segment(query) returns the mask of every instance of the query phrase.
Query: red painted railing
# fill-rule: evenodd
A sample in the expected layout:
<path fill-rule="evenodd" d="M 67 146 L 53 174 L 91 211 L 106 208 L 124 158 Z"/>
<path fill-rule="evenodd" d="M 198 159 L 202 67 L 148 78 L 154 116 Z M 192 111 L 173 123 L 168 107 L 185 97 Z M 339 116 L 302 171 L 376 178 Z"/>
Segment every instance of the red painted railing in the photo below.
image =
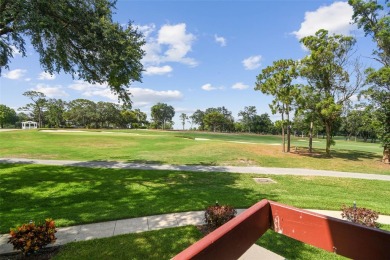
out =
<path fill-rule="evenodd" d="M 390 259 L 390 233 L 382 230 L 371 228 L 315 213 L 266 200 L 262 200 L 227 223 L 183 251 L 174 257 L 175 260 L 184 259 L 237 259 L 270 228 L 279 233 L 325 250 L 354 259 Z"/>

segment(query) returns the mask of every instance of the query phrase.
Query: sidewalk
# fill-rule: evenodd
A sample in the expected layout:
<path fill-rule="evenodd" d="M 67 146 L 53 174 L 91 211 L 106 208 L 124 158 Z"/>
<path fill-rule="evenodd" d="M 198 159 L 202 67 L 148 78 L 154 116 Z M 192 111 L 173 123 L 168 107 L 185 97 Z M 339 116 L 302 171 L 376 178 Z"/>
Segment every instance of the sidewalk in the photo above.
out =
<path fill-rule="evenodd" d="M 204 211 L 190 211 L 192 212 L 187 212 L 167 214 L 120 220 L 97 223 L 58 228 L 56 234 L 57 240 L 54 245 L 63 245 L 70 242 L 81 241 L 107 237 L 124 234 L 132 233 L 136 233 L 167 228 L 184 226 L 189 225 L 200 225 L 204 224 Z M 240 259 L 285 259 L 278 255 L 256 245 L 253 245 Z M 13 252 L 12 244 L 7 244 L 9 234 L 0 234 L 0 254 Z M 341 211 L 313 210 L 309 210 L 311 211 L 329 216 L 335 217 L 341 219 Z M 390 224 L 390 216 L 385 216 L 381 215 L 378 220 L 379 223 L 386 224 Z M 237 214 L 241 213 L 246 209 L 237 209 Z"/>
<path fill-rule="evenodd" d="M 390 175 L 371 174 L 333 171 L 304 169 L 298 168 L 251 167 L 227 166 L 214 166 L 192 165 L 164 165 L 140 163 L 130 163 L 111 161 L 85 161 L 63 160 L 44 160 L 36 159 L 14 158 L 0 158 L 0 163 L 15 163 L 38 164 L 62 166 L 73 166 L 80 167 L 101 168 L 132 169 L 149 170 L 165 170 L 180 171 L 203 172 L 228 172 L 232 173 L 255 174 L 280 175 L 311 176 L 318 176 L 361 179 L 374 180 L 390 181 Z"/>

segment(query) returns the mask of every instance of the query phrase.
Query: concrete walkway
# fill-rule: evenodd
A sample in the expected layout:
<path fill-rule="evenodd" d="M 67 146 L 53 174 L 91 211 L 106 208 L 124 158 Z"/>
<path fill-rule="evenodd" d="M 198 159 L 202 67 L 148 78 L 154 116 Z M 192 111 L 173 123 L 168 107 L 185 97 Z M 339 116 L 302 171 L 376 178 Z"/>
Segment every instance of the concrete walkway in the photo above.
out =
<path fill-rule="evenodd" d="M 81 225 L 59 228 L 56 234 L 57 240 L 54 245 L 63 245 L 70 242 L 89 240 L 93 239 L 109 237 L 117 235 L 142 232 L 167 228 L 178 227 L 190 225 L 200 225 L 204 224 L 204 211 L 190 211 L 192 212 L 187 212 L 167 214 L 143 217 L 128 219 Z M 243 255 L 241 259 L 284 259 L 284 258 L 276 254 L 258 246 L 254 245 Z M 7 243 L 9 235 L 7 234 L 0 234 L 0 254 L 13 252 L 12 245 Z M 341 211 L 310 210 L 311 211 L 341 219 Z M 385 216 L 381 215 L 377 222 L 384 224 L 390 224 L 390 216 Z M 240 214 L 246 209 L 238 209 L 236 214 Z"/>
<path fill-rule="evenodd" d="M 349 178 L 373 180 L 390 181 L 390 175 L 371 174 L 333 171 L 317 170 L 294 168 L 284 168 L 262 167 L 250 167 L 228 166 L 223 166 L 181 165 L 165 165 L 136 163 L 129 163 L 110 161 L 84 161 L 62 160 L 46 160 L 34 159 L 12 158 L 0 158 L 0 163 L 15 163 L 38 164 L 62 166 L 73 166 L 82 167 L 103 168 L 135 169 L 150 170 L 167 170 L 180 171 L 203 172 L 228 172 L 232 173 L 255 174 L 280 175 L 311 176 L 321 176 L 330 177 Z"/>
<path fill-rule="evenodd" d="M 204 211 L 193 211 L 191 212 L 175 213 L 144 217 L 97 223 L 58 228 L 56 234 L 57 240 L 53 246 L 66 244 L 72 242 L 89 240 L 114 236 L 123 234 L 136 233 L 161 229 L 185 226 L 190 225 L 200 225 L 204 224 Z M 242 255 L 240 260 L 264 259 L 281 260 L 285 258 L 255 244 Z M 7 243 L 9 235 L 7 234 L 0 234 L 0 254 L 15 252 L 13 249 L 12 245 Z M 242 213 L 245 209 L 237 209 L 238 214 Z"/>

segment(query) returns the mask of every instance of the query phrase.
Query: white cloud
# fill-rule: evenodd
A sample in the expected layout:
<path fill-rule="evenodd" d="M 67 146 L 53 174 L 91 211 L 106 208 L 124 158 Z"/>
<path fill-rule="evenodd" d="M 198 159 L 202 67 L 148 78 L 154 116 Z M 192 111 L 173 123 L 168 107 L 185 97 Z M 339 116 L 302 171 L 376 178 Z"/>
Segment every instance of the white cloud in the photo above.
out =
<path fill-rule="evenodd" d="M 156 26 L 154 25 L 156 24 L 150 24 L 146 25 L 137 25 L 136 28 L 143 34 L 145 38 L 147 38 L 151 35 L 153 31 L 155 31 Z"/>
<path fill-rule="evenodd" d="M 37 84 L 35 88 L 33 90 L 44 93 L 47 96 L 52 98 L 53 97 L 65 97 L 70 96 L 63 90 L 62 86 L 53 86 L 53 87 L 46 84 Z"/>
<path fill-rule="evenodd" d="M 142 106 L 153 105 L 158 102 L 167 102 L 179 100 L 183 99 L 183 94 L 177 90 L 172 90 L 160 91 L 149 89 L 143 88 L 133 87 L 128 89 L 132 96 L 131 97 L 134 106 Z M 82 92 L 82 95 L 89 97 L 95 96 L 102 97 L 109 99 L 113 101 L 118 101 L 117 95 L 112 92 L 107 84 L 92 84 L 80 80 L 76 80 L 73 84 L 69 85 L 68 88 L 78 91 Z"/>
<path fill-rule="evenodd" d="M 145 88 L 141 88 L 133 87 L 135 88 L 130 88 L 130 92 L 132 93 L 132 99 L 134 103 L 134 105 L 153 105 L 159 102 L 168 102 L 180 100 L 183 98 L 183 94 L 180 91 L 176 90 L 171 90 L 159 91 Z"/>
<path fill-rule="evenodd" d="M 245 83 L 239 82 L 235 83 L 232 87 L 232 89 L 241 90 L 243 90 L 249 88 L 249 86 L 244 84 Z"/>
<path fill-rule="evenodd" d="M 206 91 L 221 90 L 225 89 L 224 88 L 223 86 L 217 87 L 212 86 L 210 83 L 206 83 L 208 84 L 203 84 L 205 85 L 201 86 L 201 90 L 202 89 Z"/>
<path fill-rule="evenodd" d="M 46 72 L 41 72 L 38 77 L 39 80 L 53 80 L 57 77 L 54 75 L 49 74 L 51 73 Z"/>
<path fill-rule="evenodd" d="M 179 114 L 184 113 L 188 115 L 186 116 L 191 116 L 189 115 L 193 113 L 197 110 L 195 109 L 187 108 L 179 107 L 175 107 L 175 111 L 178 116 Z"/>
<path fill-rule="evenodd" d="M 225 38 L 221 36 L 215 35 L 214 34 L 214 38 L 217 43 L 220 44 L 221 47 L 223 47 L 227 45 L 227 42 Z"/>
<path fill-rule="evenodd" d="M 22 53 L 14 46 L 10 46 L 10 47 L 12 50 L 12 54 L 15 55 L 20 55 L 21 57 Z"/>
<path fill-rule="evenodd" d="M 261 55 L 257 55 L 255 56 L 251 56 L 246 59 L 245 58 L 242 62 L 246 70 L 252 70 L 256 69 L 260 67 L 261 63 L 260 63 L 262 58 Z"/>
<path fill-rule="evenodd" d="M 16 70 L 12 70 L 6 73 L 4 73 L 4 77 L 9 79 L 14 80 L 22 78 L 27 71 L 22 69 L 14 69 Z"/>
<path fill-rule="evenodd" d="M 161 67 L 155 66 L 151 66 L 147 67 L 145 72 L 143 73 L 146 75 L 161 75 L 169 73 L 173 70 L 171 66 L 166 65 Z"/>
<path fill-rule="evenodd" d="M 24 80 L 27 82 L 31 81 L 31 78 L 25 78 Z"/>
<path fill-rule="evenodd" d="M 186 24 L 184 23 L 174 25 L 163 25 L 158 31 L 154 38 L 153 35 L 155 29 L 155 25 L 139 26 L 140 30 L 143 31 L 147 41 L 143 48 L 146 53 L 142 61 L 146 65 L 150 64 L 157 65 L 168 62 L 176 62 L 185 64 L 191 66 L 197 66 L 197 60 L 186 56 L 192 49 L 192 45 L 196 39 L 194 35 L 186 31 Z"/>
<path fill-rule="evenodd" d="M 331 33 L 347 35 L 350 35 L 351 31 L 356 29 L 356 26 L 351 23 L 352 21 L 353 10 L 351 6 L 346 2 L 335 2 L 328 6 L 323 6 L 319 8 L 315 11 L 305 13 L 305 17 L 303 21 L 299 30 L 292 32 L 298 39 L 311 35 L 314 35 L 319 29 L 323 29 L 327 30 Z"/>

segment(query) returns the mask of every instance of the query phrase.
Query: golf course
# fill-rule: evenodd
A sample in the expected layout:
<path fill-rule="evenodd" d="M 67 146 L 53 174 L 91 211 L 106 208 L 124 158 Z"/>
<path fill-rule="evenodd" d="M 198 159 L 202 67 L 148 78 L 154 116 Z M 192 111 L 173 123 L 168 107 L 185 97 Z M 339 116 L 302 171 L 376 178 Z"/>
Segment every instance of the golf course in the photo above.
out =
<path fill-rule="evenodd" d="M 323 139 L 314 139 L 314 151 L 311 155 L 307 151 L 308 139 L 293 137 L 291 154 L 281 152 L 281 137 L 244 134 L 208 133 L 181 131 L 126 130 L 25 130 L 0 132 L 0 157 L 5 163 L 0 163 L 0 201 L 2 210 L 0 216 L 0 233 L 6 233 L 12 228 L 32 220 L 54 219 L 58 227 L 170 213 L 203 210 L 217 201 L 238 208 L 247 208 L 264 198 L 301 208 L 339 210 L 344 205 L 351 205 L 355 200 L 358 206 L 372 209 L 386 215 L 390 215 L 390 206 L 388 202 L 390 196 L 389 181 L 329 177 L 245 174 L 222 172 L 200 172 L 134 169 L 118 169 L 47 165 L 26 163 L 20 164 L 6 163 L 7 158 L 41 159 L 48 160 L 74 160 L 86 162 L 112 162 L 175 165 L 210 166 L 249 166 L 311 169 L 386 175 L 390 175 L 389 166 L 381 163 L 381 146 L 377 143 L 371 143 L 337 140 L 330 157 L 325 156 Z M 61 259 L 79 259 L 87 256 L 92 258 L 97 247 L 103 248 L 110 257 L 141 259 L 150 251 L 150 247 L 157 248 L 148 258 L 168 259 L 200 238 L 202 234 L 194 227 L 189 226 L 168 230 L 152 231 L 96 240 L 67 244 L 57 256 Z M 314 256 L 326 259 L 336 256 L 269 231 L 257 243 L 285 257 L 308 259 Z M 270 177 L 276 183 L 260 184 L 254 182 L 253 177 Z M 116 245 L 123 245 L 124 251 L 118 250 Z M 103 253 L 98 249 L 96 258 Z M 385 224 L 382 229 L 390 229 Z"/>

